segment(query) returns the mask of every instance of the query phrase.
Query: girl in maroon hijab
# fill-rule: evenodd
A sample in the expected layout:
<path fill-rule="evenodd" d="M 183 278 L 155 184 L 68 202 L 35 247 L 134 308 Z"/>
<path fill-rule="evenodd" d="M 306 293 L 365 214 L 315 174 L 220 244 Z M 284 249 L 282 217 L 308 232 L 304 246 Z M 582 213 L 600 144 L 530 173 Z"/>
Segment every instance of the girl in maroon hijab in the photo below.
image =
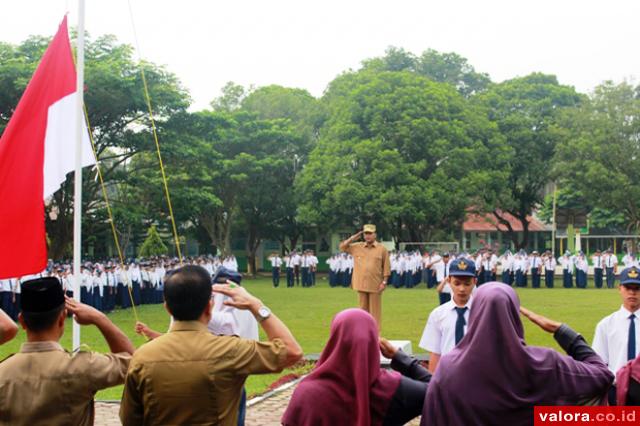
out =
<path fill-rule="evenodd" d="M 640 357 L 638 357 L 633 360 L 629 361 L 627 365 L 618 370 L 616 374 L 617 392 L 617 405 L 626 406 L 640 406 Z"/>
<path fill-rule="evenodd" d="M 496 282 L 483 285 L 475 294 L 467 333 L 455 348 L 441 359 L 437 370 L 430 383 L 425 402 L 421 425 L 530 425 L 534 423 L 533 410 L 535 405 L 580 405 L 601 402 L 613 380 L 613 376 L 599 356 L 587 345 L 582 337 L 566 325 L 548 319 L 520 307 L 519 300 L 514 290 L 508 285 Z M 527 346 L 524 340 L 524 333 L 519 311 L 544 330 L 551 333 L 569 356 L 562 355 L 553 349 Z"/>
<path fill-rule="evenodd" d="M 420 414 L 430 374 L 414 360 L 395 348 L 389 348 L 388 342 L 379 343 L 378 329 L 374 319 L 369 313 L 359 309 L 348 309 L 337 314 L 332 323 L 329 340 L 314 370 L 296 388 L 281 422 L 286 426 L 343 426 L 398 425 L 404 424 Z M 380 350 L 381 346 L 386 355 L 393 353 L 392 368 L 400 370 L 409 378 L 380 368 Z"/>

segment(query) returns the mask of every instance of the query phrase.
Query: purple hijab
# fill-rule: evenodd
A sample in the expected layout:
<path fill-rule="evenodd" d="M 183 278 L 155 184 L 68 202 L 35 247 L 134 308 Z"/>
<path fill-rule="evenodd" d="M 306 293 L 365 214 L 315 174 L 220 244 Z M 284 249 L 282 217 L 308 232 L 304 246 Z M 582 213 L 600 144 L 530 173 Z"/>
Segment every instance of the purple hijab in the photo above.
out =
<path fill-rule="evenodd" d="M 358 426 L 381 425 L 392 398 L 400 383 L 401 377 L 398 373 L 388 372 L 380 368 L 380 357 L 378 329 L 373 317 L 365 311 L 358 309 L 347 309 L 337 314 L 332 323 L 329 340 L 315 368 L 298 386 L 294 392 L 281 423 L 286 426 L 341 426 Z"/>
<path fill-rule="evenodd" d="M 443 356 L 429 385 L 424 406 L 421 425 L 529 425 L 534 423 L 533 411 L 534 405 L 577 405 L 605 395 L 612 381 L 612 375 L 599 357 L 595 354 L 580 362 L 549 348 L 526 346 L 523 327 L 519 314 L 519 298 L 510 286 L 496 282 L 485 284 L 478 289 L 474 296 L 467 334 L 451 352 Z"/>

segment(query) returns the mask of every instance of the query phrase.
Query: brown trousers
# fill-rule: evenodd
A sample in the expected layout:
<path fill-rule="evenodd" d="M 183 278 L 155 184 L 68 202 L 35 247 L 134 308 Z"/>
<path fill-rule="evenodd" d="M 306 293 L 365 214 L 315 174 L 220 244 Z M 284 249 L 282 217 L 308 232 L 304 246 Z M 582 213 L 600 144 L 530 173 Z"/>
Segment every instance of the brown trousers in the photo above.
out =
<path fill-rule="evenodd" d="M 359 307 L 364 310 L 370 313 L 374 318 L 378 326 L 378 330 L 381 330 L 382 299 L 382 293 L 374 293 L 362 292 L 358 291 L 359 301 Z"/>

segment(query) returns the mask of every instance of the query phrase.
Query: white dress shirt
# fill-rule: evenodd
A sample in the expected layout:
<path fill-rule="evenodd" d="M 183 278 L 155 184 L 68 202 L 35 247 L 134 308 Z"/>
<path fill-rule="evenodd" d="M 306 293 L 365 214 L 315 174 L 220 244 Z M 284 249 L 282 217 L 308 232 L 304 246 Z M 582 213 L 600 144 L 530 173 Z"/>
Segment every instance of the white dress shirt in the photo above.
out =
<path fill-rule="evenodd" d="M 452 300 L 435 308 L 429 316 L 419 344 L 419 347 L 435 354 L 444 355 L 450 351 L 455 347 L 455 326 L 457 321 L 458 315 L 455 309 L 455 304 Z M 469 312 L 471 308 L 471 298 L 466 305 L 467 309 L 464 315 L 465 321 L 464 332 L 466 335 L 469 319 Z"/>
<path fill-rule="evenodd" d="M 597 325 L 592 346 L 594 350 L 603 360 L 608 366 L 611 372 L 615 374 L 620 368 L 627 364 L 628 342 L 630 319 L 631 312 L 622 306 L 619 310 L 602 319 Z M 634 312 L 635 316 L 636 350 L 636 356 L 640 355 L 640 308 Z"/>

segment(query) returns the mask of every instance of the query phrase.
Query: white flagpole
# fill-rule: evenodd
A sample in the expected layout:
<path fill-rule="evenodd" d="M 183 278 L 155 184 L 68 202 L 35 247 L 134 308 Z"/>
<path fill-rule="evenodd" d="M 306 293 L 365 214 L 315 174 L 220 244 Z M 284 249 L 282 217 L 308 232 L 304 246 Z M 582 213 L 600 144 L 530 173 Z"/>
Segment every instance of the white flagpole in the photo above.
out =
<path fill-rule="evenodd" d="M 74 289 L 74 299 L 80 302 L 81 272 L 80 274 L 81 254 L 81 225 L 82 203 L 82 139 L 84 127 L 83 102 L 84 74 L 84 44 L 85 22 L 85 0 L 79 0 L 78 12 L 77 43 L 77 58 L 76 62 L 77 72 L 77 79 L 76 88 L 77 92 L 76 101 L 76 141 L 75 164 L 74 197 L 74 247 L 73 251 Z M 73 324 L 73 350 L 78 349 L 80 345 L 80 326 L 74 319 Z"/>

